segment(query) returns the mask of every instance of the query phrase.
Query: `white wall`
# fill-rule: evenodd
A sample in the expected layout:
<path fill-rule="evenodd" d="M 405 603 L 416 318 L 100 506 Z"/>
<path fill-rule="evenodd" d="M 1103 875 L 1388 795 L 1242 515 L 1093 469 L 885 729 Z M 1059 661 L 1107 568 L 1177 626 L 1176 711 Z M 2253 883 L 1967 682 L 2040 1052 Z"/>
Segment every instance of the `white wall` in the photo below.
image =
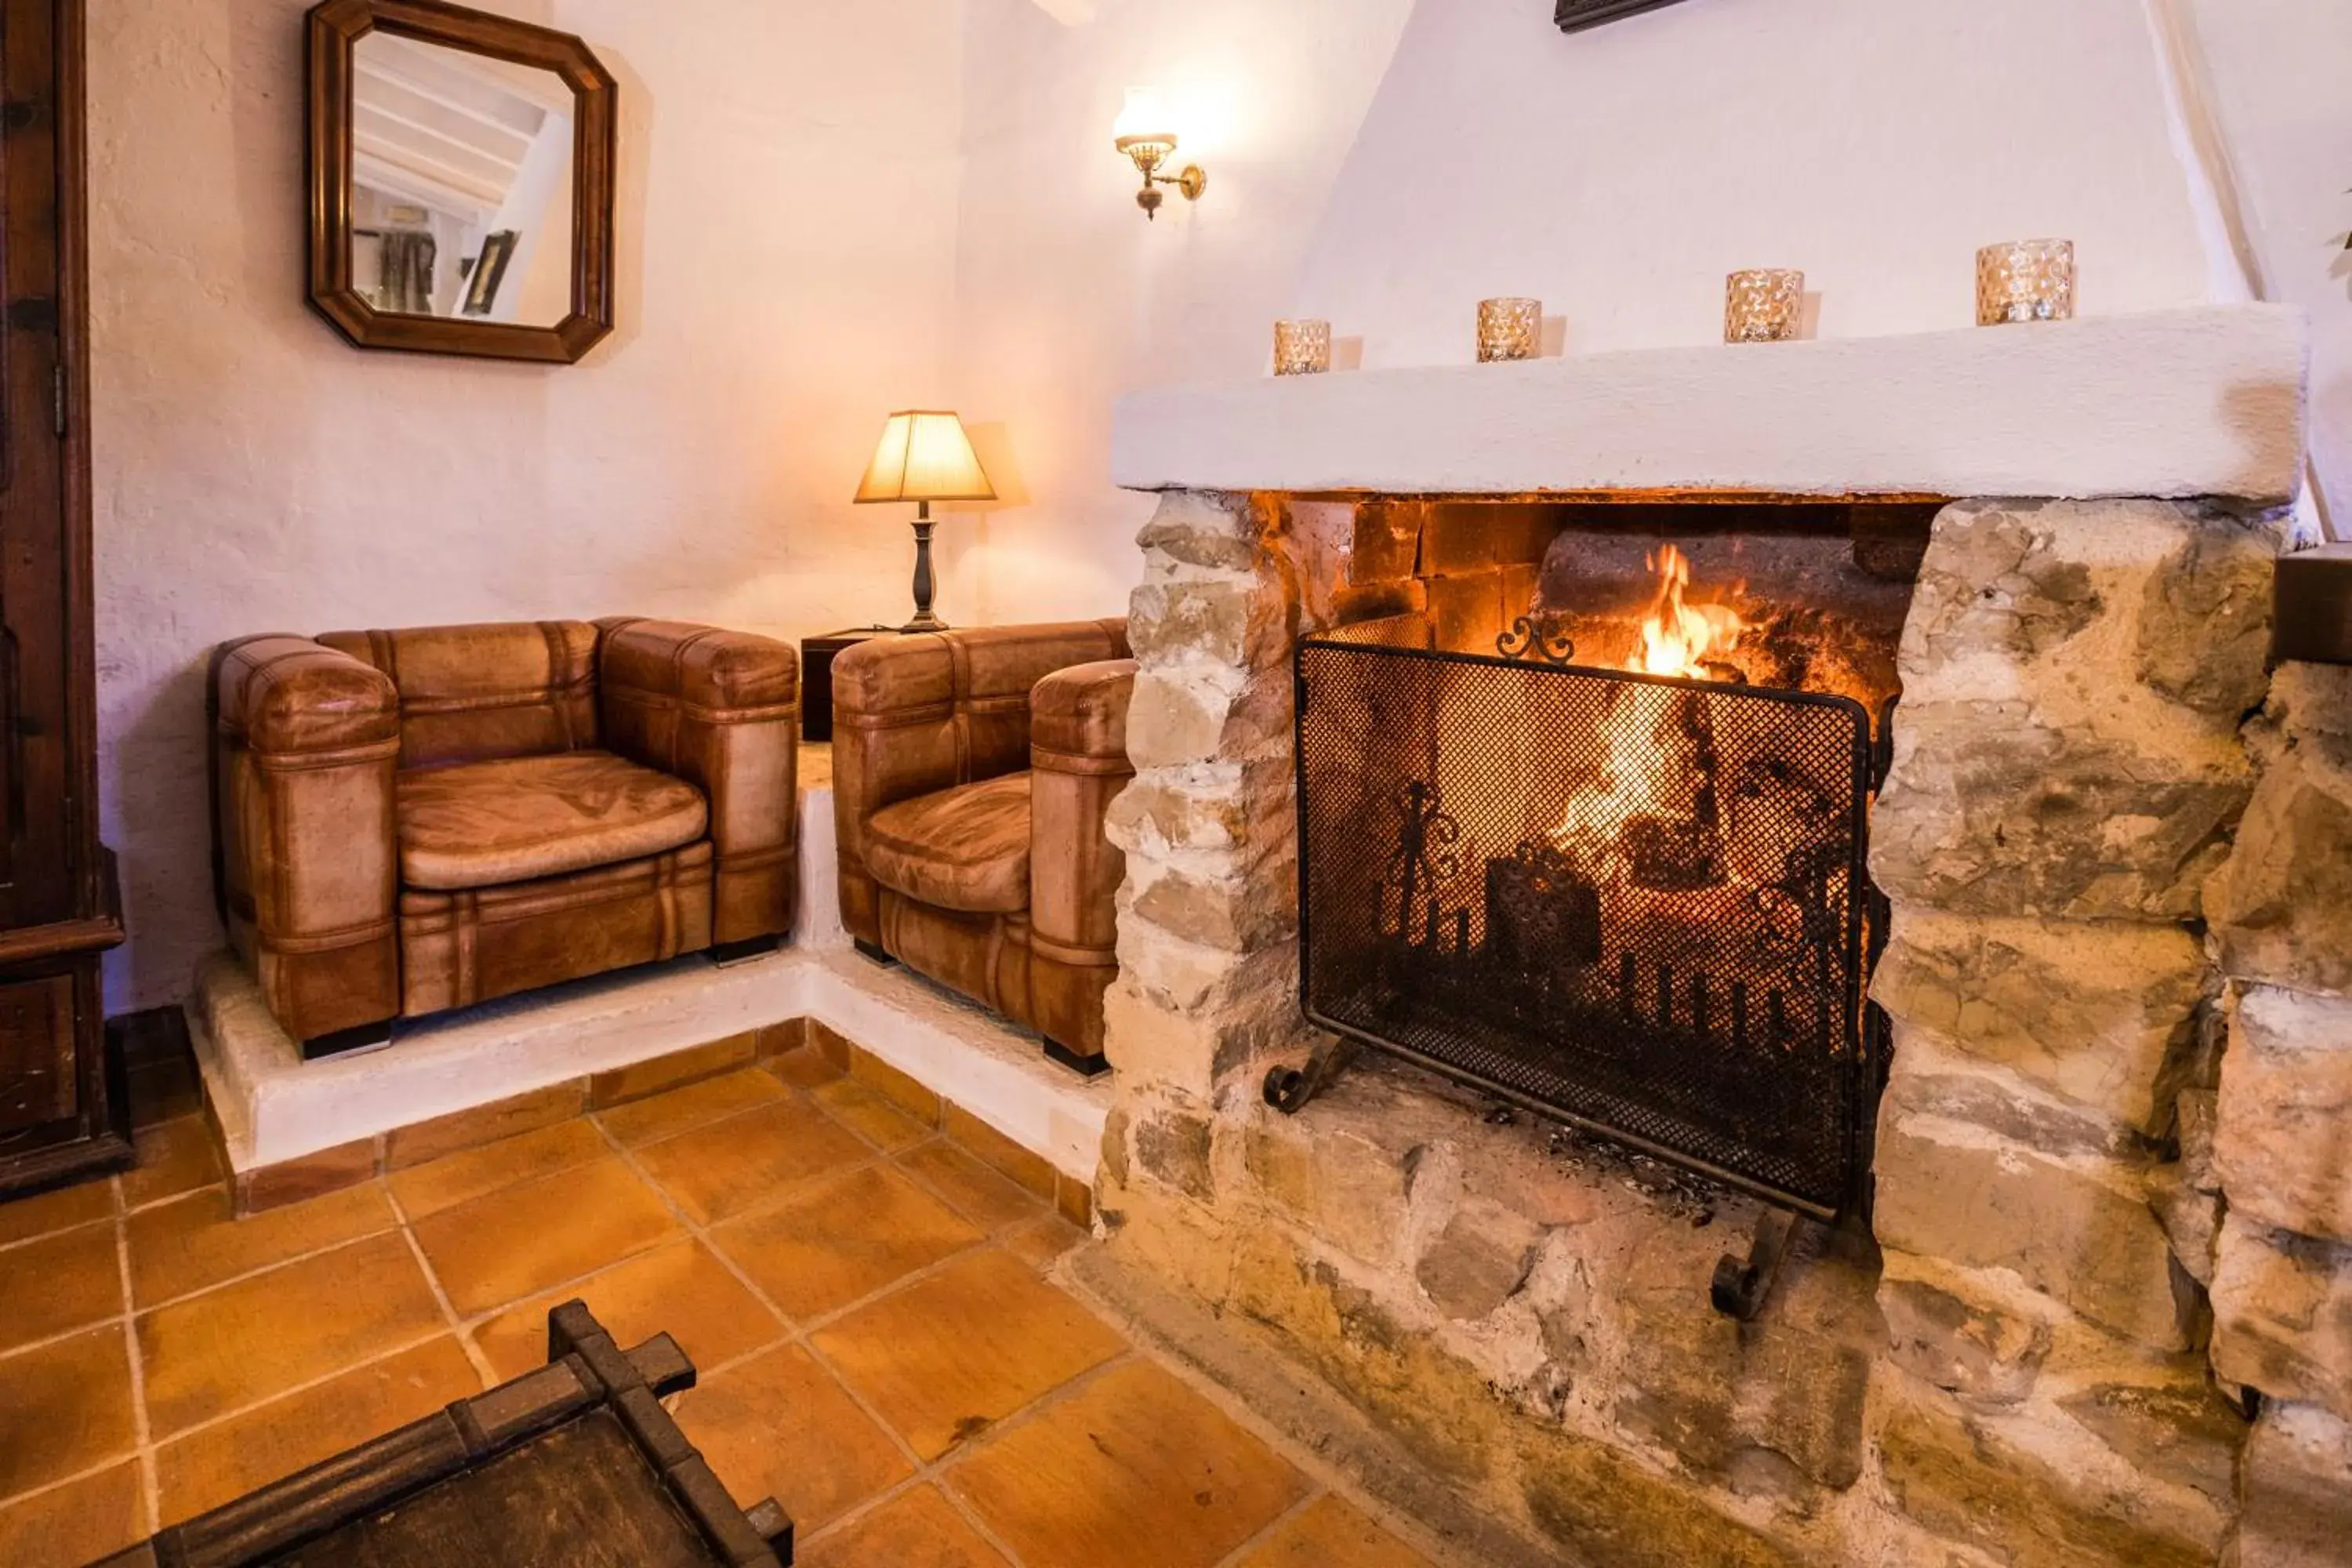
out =
<path fill-rule="evenodd" d="M 1137 565 L 1131 539 L 1151 505 L 1109 484 L 1109 414 L 1118 393 L 1158 382 L 1255 374 L 1305 246 L 1410 8 L 1410 0 L 1194 0 L 1177 7 L 1135 0 L 1055 0 L 1053 12 L 1080 19 L 1068 26 L 1032 0 L 968 0 L 965 58 L 964 200 L 957 258 L 957 395 L 1006 504 L 947 523 L 941 613 L 951 620 L 999 622 L 1121 613 Z M 1173 193 L 1153 223 L 1135 206 L 1136 170 L 1111 147 L 1112 124 L 1129 84 L 1157 86 L 1182 122 L 1177 164 L 1198 158 L 1210 173 L 1207 195 L 1195 206 Z"/>
<path fill-rule="evenodd" d="M 2352 537 L 2352 258 L 2344 247 L 2352 224 L 2352 6 L 2334 0 L 2167 0 L 2183 13 L 2214 120 L 2263 296 L 2303 306 L 2309 314 L 2314 348 L 2311 448 L 2321 488 L 2333 503 L 2331 521 L 2336 538 Z"/>
<path fill-rule="evenodd" d="M 960 556 L 950 587 L 971 619 L 1116 612 L 1136 568 L 1130 538 L 1149 504 L 1108 485 L 1108 404 L 1118 393 L 1154 383 L 1262 374 L 1274 316 L 1328 315 L 1370 366 L 1466 361 L 1474 301 L 1494 293 L 1536 293 L 1568 321 L 1568 353 L 1719 341 L 1723 273 L 1748 264 L 1805 267 L 1824 336 L 1859 336 L 1964 325 L 1972 320 L 1973 250 L 1997 239 L 2058 234 L 2079 242 L 2085 315 L 2241 297 L 2245 284 L 2192 143 L 2151 6 L 2191 0 L 1691 0 L 1570 37 L 1551 26 L 1551 0 L 1257 0 L 1169 10 L 1133 0 L 1056 1 L 1066 26 L 1024 0 L 971 0 L 966 60 L 967 185 L 959 259 L 959 395 L 969 416 L 1005 422 L 1020 473 L 1013 503 L 942 531 Z M 2346 226 L 2352 172 L 2288 165 L 2273 141 L 2309 165 L 2352 145 L 2352 106 L 2326 79 L 2351 60 L 2352 8 L 2302 0 L 2192 0 L 2246 60 L 2215 44 L 2234 154 L 2262 159 L 2305 209 L 2293 245 L 2309 239 L 2315 205 Z M 1209 195 L 1192 211 L 1173 197 L 1157 226 L 1136 221 L 1125 164 L 1103 147 L 1123 84 L 1133 80 L 1204 102 Z M 2352 315 L 2323 242 L 2302 251 L 2302 289 L 2273 293 L 2330 311 L 2317 328 L 2322 435 L 2352 480 Z"/>
<path fill-rule="evenodd" d="M 1486 295 L 1534 294 L 1568 320 L 1569 353 L 1721 342 L 1724 274 L 1741 266 L 1799 266 L 1821 296 L 1820 336 L 1880 335 L 1972 323 L 1974 250 L 1995 240 L 2055 235 L 2077 241 L 2083 314 L 2126 312 L 2206 300 L 2224 285 L 2211 276 L 2166 112 L 2162 68 L 2140 0 L 1694 0 L 1572 36 L 1550 26 L 1551 0 L 1420 0 L 1292 298 L 1300 313 L 1329 316 L 1336 333 L 1363 335 L 1366 365 L 1462 363 L 1471 356 L 1474 302 Z"/>
<path fill-rule="evenodd" d="M 209 887 L 200 670 L 210 645 L 238 633 L 627 613 L 672 614 L 793 636 L 902 613 L 907 532 L 847 500 L 887 410 L 942 397 L 953 286 L 961 22 L 957 0 L 558 0 L 499 7 L 583 35 L 621 83 L 618 331 L 575 368 L 361 353 L 346 345 L 302 303 L 301 0 L 121 0 L 90 8 L 93 363 L 102 825 L 122 862 L 131 942 L 109 963 L 110 1010 L 179 996 L 198 954 L 218 942 Z"/>

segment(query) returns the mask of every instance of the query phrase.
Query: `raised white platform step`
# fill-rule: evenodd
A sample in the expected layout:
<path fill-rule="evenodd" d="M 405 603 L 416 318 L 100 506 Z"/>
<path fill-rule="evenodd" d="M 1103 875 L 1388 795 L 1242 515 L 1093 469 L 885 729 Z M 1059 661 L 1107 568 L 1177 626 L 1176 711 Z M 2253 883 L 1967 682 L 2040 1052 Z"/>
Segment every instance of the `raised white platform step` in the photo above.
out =
<path fill-rule="evenodd" d="M 849 949 L 835 901 L 829 757 L 816 750 L 803 792 L 802 918 L 792 949 L 719 968 L 702 956 L 583 980 L 399 1026 L 390 1047 L 305 1063 L 242 964 L 225 951 L 201 966 L 187 1013 L 199 1065 L 236 1173 L 258 1169 L 583 1076 L 625 1066 L 792 1017 L 815 1017 L 1081 1182 L 1092 1185 L 1111 1096 L 1108 1077 L 1086 1081 L 1044 1058 L 1038 1037 L 904 970 L 878 967 Z"/>
<path fill-rule="evenodd" d="M 1090 1186 L 1111 1097 L 1108 1078 L 1085 1081 L 1043 1058 L 1038 1038 L 900 969 L 882 969 L 851 952 L 785 952 L 719 969 L 697 955 L 659 966 L 583 981 L 426 1021 L 383 1049 L 309 1062 L 267 1009 L 248 972 L 228 953 L 206 963 L 188 1014 L 198 1059 L 236 1173 L 257 1169 L 441 1116 L 801 1016 L 819 1020 Z"/>
<path fill-rule="evenodd" d="M 2304 316 L 2291 306 L 2241 305 L 1863 339 L 1656 349 L 1504 363 L 1390 369 L 1153 388 L 1120 399 L 1114 425 L 1112 479 L 1127 488 L 1485 495 L 1667 489 L 2078 498 L 2229 496 L 2284 504 L 2301 489 L 2306 354 Z"/>

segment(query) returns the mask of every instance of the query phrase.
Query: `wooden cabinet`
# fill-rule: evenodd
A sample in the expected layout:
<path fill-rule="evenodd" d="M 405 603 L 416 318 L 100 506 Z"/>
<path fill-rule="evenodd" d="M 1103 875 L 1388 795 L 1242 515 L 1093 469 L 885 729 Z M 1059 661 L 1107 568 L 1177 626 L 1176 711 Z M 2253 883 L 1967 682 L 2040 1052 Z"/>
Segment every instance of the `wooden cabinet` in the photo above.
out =
<path fill-rule="evenodd" d="M 122 940 L 110 861 L 98 841 L 86 353 L 81 0 L 0 0 L 0 1196 L 72 1180 L 124 1163 L 130 1152 L 119 1072 L 108 1071 L 100 998 L 99 955 Z"/>

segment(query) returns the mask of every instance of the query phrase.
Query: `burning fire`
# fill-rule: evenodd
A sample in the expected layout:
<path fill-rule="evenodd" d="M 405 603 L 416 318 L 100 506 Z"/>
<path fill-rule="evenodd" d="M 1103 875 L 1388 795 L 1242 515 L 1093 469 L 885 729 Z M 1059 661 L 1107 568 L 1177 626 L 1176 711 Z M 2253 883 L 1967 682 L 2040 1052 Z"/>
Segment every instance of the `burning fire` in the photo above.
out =
<path fill-rule="evenodd" d="M 1660 576 L 1659 591 L 1651 612 L 1641 624 L 1640 646 L 1627 663 L 1630 670 L 1661 676 L 1696 678 L 1706 675 L 1708 661 L 1735 648 L 1747 626 L 1739 616 L 1725 605 L 1685 605 L 1685 591 L 1691 580 L 1688 561 L 1675 546 L 1668 543 L 1657 556 L 1644 560 Z"/>
<path fill-rule="evenodd" d="M 1598 781 L 1570 797 L 1554 834 L 1555 842 L 1589 867 L 1622 872 L 1624 862 L 1621 838 L 1629 823 L 1646 817 L 1681 817 L 1690 807 L 1684 795 L 1688 775 L 1660 764 L 1660 758 L 1692 753 L 1696 739 L 1683 729 L 1689 699 L 1666 689 L 1630 686 L 1622 689 L 1600 728 L 1606 756 Z M 1644 563 L 1659 574 L 1659 589 L 1650 613 L 1641 623 L 1638 646 L 1625 667 L 1633 671 L 1662 676 L 1704 679 L 1717 673 L 1709 668 L 1736 648 L 1747 624 L 1727 605 L 1687 605 L 1684 595 L 1691 579 L 1688 559 L 1669 543 Z"/>

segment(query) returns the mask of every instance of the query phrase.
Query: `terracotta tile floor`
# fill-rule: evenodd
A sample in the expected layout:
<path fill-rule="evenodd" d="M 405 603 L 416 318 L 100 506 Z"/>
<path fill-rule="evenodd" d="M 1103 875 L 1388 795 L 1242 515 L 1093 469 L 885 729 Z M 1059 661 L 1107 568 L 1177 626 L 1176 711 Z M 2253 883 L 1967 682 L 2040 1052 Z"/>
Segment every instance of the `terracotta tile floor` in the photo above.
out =
<path fill-rule="evenodd" d="M 625 1345 L 666 1329 L 701 1370 L 700 1385 L 675 1402 L 679 1421 L 741 1502 L 774 1493 L 800 1523 L 801 1561 L 816 1568 L 1412 1568 L 1428 1561 L 1317 1481 L 1254 1426 L 1149 1356 L 1044 1276 L 1080 1235 L 1045 1203 L 803 1049 L 779 1060 L 398 1172 L 387 1179 L 236 1222 L 201 1120 L 169 1121 L 142 1130 L 142 1167 L 119 1179 L 0 1207 L 0 1563 L 15 1568 L 76 1565 L 542 1363 L 546 1309 L 579 1295 Z"/>

